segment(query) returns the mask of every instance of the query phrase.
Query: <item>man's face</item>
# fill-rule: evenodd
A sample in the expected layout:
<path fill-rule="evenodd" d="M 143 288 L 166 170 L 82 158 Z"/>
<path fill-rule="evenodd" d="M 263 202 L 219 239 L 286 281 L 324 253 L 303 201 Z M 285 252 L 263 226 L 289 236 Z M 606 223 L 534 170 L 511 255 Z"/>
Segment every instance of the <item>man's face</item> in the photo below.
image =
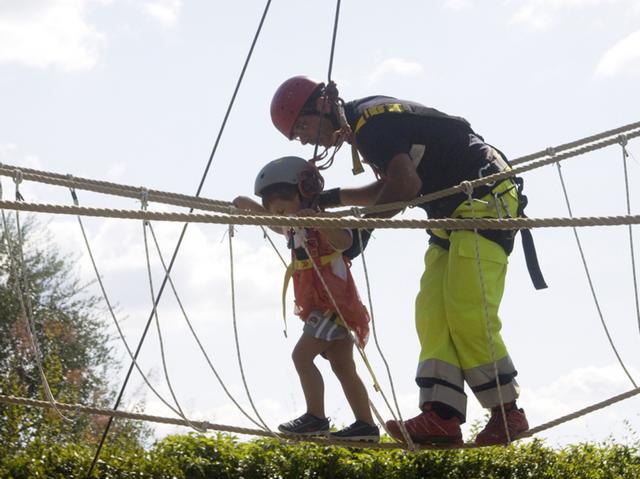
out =
<path fill-rule="evenodd" d="M 335 140 L 335 133 L 331 121 L 318 115 L 311 114 L 309 115 L 300 115 L 294 124 L 292 132 L 294 139 L 300 141 L 303 145 L 310 144 L 317 144 L 326 148 L 334 146 Z"/>

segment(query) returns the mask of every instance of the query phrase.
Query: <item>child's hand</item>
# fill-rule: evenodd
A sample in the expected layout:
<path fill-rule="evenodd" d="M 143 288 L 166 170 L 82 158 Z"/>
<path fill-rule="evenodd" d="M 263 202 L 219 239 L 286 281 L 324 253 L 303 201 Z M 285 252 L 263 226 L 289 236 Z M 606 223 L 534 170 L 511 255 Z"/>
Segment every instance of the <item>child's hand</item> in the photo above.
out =
<path fill-rule="evenodd" d="M 256 202 L 252 199 L 246 196 L 238 196 L 232 201 L 233 205 L 237 208 L 249 210 L 253 210 L 256 204 Z"/>

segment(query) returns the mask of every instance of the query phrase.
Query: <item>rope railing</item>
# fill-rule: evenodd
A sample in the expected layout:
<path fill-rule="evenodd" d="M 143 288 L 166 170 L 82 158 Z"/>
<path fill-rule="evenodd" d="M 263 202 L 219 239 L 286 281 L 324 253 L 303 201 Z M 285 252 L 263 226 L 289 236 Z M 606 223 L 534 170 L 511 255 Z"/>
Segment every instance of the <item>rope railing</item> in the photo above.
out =
<path fill-rule="evenodd" d="M 456 194 L 464 193 L 466 188 L 465 183 L 469 183 L 473 189 L 489 184 L 498 182 L 538 168 L 563 161 L 572 157 L 581 155 L 616 144 L 628 141 L 628 139 L 635 138 L 640 136 L 640 129 L 634 131 L 630 131 L 623 136 L 619 135 L 615 137 L 589 144 L 561 154 L 557 154 L 553 148 L 548 149 L 547 158 L 535 161 L 504 171 L 466 182 L 429 194 L 418 197 L 410 201 L 397 202 L 363 208 L 359 209 L 361 214 L 366 214 L 396 210 L 417 206 Z M 346 211 L 342 211 L 341 215 L 351 215 L 353 209 Z"/>
<path fill-rule="evenodd" d="M 75 404 L 55 402 L 55 406 L 58 409 L 79 414 L 87 414 L 181 426 L 190 426 L 183 419 L 160 416 Z M 544 431 L 633 397 L 640 394 L 640 388 L 635 388 L 594 404 L 535 427 L 513 439 L 515 441 L 528 438 Z M 407 444 L 397 443 L 374 443 L 338 440 L 326 438 L 303 437 L 285 434 L 280 434 L 278 439 L 294 442 L 312 442 L 326 445 L 373 449 L 405 449 Z M 201 429 L 263 437 L 272 437 L 271 433 L 263 430 L 218 424 L 207 421 L 192 421 L 191 423 Z M 48 409 L 54 407 L 51 403 L 46 401 L 0 394 L 0 403 L 8 405 L 34 407 Z M 473 443 L 466 443 L 461 445 L 450 446 L 442 445 L 415 445 L 418 450 L 445 449 L 470 449 L 480 447 Z"/>
<path fill-rule="evenodd" d="M 199 197 L 109 182 L 76 177 L 39 170 L 4 164 L 0 164 L 0 176 L 14 177 L 20 171 L 24 180 L 39 182 L 125 197 L 139 199 L 142 191 L 146 191 L 150 202 L 153 202 L 222 213 L 226 213 L 231 206 L 230 202 Z M 528 164 L 471 181 L 471 186 L 475 188 L 490 183 L 506 179 L 528 171 L 619 143 L 640 136 L 640 121 L 565 144 L 548 148 L 542 151 L 521 157 L 511 161 L 512 165 Z M 381 212 L 415 206 L 456 194 L 465 192 L 461 184 L 420 197 L 408 202 L 397 202 L 358 209 L 360 214 Z M 348 216 L 353 214 L 353 209 L 332 212 L 337 216 Z M 538 161 L 531 161 L 542 157 L 546 157 Z"/>
<path fill-rule="evenodd" d="M 56 173 L 4 164 L 0 164 L 0 176 L 14 177 L 19 170 L 24 180 L 53 185 L 135 199 L 140 199 L 142 193 L 146 194 L 150 202 L 173 205 L 183 207 L 190 207 L 201 210 L 224 212 L 231 206 L 229 202 L 157 190 L 98 180 L 77 177 Z"/>
<path fill-rule="evenodd" d="M 71 215 L 156 221 L 243 225 L 283 227 L 350 228 L 405 229 L 446 229 L 450 230 L 487 229 L 508 230 L 553 227 L 618 226 L 640 224 L 640 215 L 591 216 L 568 218 L 559 217 L 537 218 L 511 218 L 499 219 L 487 218 L 465 219 L 444 218 L 440 219 L 399 219 L 377 218 L 340 218 L 329 216 L 299 217 L 268 215 L 231 214 L 227 215 L 160 212 L 87 207 L 0 200 L 0 209 Z"/>

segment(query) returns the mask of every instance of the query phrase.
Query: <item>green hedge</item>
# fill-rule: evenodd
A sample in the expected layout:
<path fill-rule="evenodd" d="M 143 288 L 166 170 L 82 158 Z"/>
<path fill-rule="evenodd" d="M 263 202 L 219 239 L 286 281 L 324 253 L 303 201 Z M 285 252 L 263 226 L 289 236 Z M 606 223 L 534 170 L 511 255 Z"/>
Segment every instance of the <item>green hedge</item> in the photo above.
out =
<path fill-rule="evenodd" d="M 166 437 L 148 449 L 120 450 L 105 448 L 95 476 L 108 479 L 132 478 L 141 479 L 258 479 L 268 478 L 289 479 L 310 478 L 343 479 L 376 478 L 403 479 L 431 478 L 464 479 L 480 478 L 485 479 L 563 479 L 640 479 L 640 454 L 637 446 L 606 444 L 583 444 L 557 449 L 546 446 L 539 440 L 507 447 L 412 453 L 399 450 L 365 450 L 304 444 L 284 445 L 271 438 L 242 442 L 231 436 L 219 434 L 214 436 L 187 434 Z M 34 442 L 19 454 L 0 458 L 0 477 L 8 479 L 46 478 L 53 479 L 83 478 L 93 457 L 95 446 L 72 444 L 45 444 Z"/>

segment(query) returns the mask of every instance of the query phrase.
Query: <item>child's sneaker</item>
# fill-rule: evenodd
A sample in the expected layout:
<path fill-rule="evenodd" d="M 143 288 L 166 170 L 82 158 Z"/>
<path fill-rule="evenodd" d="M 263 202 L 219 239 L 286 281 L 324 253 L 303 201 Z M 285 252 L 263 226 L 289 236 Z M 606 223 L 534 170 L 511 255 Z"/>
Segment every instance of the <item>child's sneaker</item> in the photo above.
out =
<path fill-rule="evenodd" d="M 329 433 L 329 418 L 319 418 L 309 413 L 305 413 L 300 417 L 279 425 L 278 428 L 281 432 L 292 434 L 309 436 L 326 435 Z"/>
<path fill-rule="evenodd" d="M 455 416 L 449 419 L 444 419 L 434 412 L 428 404 L 423 407 L 423 412 L 419 415 L 411 419 L 404 421 L 404 425 L 411 439 L 418 444 L 448 444 L 455 445 L 462 444 L 462 435 L 460 427 L 460 420 Z M 387 429 L 392 436 L 397 439 L 403 441 L 405 440 L 398 421 L 391 420 L 386 422 Z"/>
<path fill-rule="evenodd" d="M 353 424 L 339 431 L 330 434 L 331 438 L 342 440 L 353 441 L 379 442 L 380 437 L 379 428 L 376 426 L 360 420 L 356 420 Z"/>
<path fill-rule="evenodd" d="M 488 446 L 508 443 L 501 409 L 500 407 L 492 408 L 492 414 L 486 426 L 477 436 L 475 441 L 478 446 Z M 529 429 L 528 422 L 524 410 L 513 407 L 512 409 L 505 411 L 509 435 L 509 439 L 512 440 Z"/>

